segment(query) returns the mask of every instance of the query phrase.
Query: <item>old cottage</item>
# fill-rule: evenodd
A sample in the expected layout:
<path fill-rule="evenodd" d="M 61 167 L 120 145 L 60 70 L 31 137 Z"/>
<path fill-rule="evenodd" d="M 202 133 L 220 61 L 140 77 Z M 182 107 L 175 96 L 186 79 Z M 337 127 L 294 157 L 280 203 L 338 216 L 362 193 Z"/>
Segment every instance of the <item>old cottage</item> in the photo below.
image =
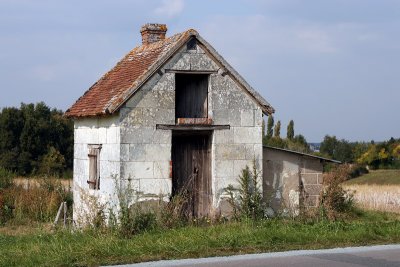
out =
<path fill-rule="evenodd" d="M 263 116 L 275 112 L 270 104 L 261 96 L 218 54 L 216 50 L 193 29 L 166 38 L 167 27 L 162 24 L 146 24 L 141 28 L 142 44 L 132 50 L 92 86 L 67 110 L 66 115 L 74 118 L 74 219 L 79 220 L 87 210 L 89 197 L 96 197 L 100 203 L 111 209 L 116 202 L 116 182 L 129 181 L 140 194 L 140 202 L 162 196 L 168 202 L 169 197 L 184 190 L 190 193 L 189 210 L 195 216 L 211 215 L 220 212 L 223 201 L 224 189 L 230 184 L 235 184 L 240 171 L 247 165 L 251 165 L 254 159 L 261 173 L 263 168 L 262 126 Z"/>

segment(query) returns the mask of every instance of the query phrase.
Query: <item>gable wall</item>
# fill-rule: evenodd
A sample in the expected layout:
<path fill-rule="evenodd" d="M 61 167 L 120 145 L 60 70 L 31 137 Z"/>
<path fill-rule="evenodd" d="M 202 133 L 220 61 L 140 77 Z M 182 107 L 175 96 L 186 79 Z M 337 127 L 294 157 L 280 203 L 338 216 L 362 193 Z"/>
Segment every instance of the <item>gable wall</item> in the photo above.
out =
<path fill-rule="evenodd" d="M 162 75 L 156 74 L 120 109 L 121 163 L 120 175 L 124 179 L 133 178 L 134 187 L 148 197 L 154 197 L 159 194 L 167 195 L 171 193 L 172 184 L 170 176 L 171 144 L 172 135 L 170 130 L 156 130 L 156 124 L 175 124 L 175 73 L 165 72 L 165 69 L 178 70 L 215 71 L 218 72 L 210 75 L 208 100 L 209 104 L 208 112 L 215 125 L 231 125 L 230 130 L 215 130 L 212 139 L 212 190 L 214 194 L 213 205 L 217 209 L 224 196 L 224 189 L 230 184 L 237 185 L 237 179 L 242 169 L 247 165 L 251 166 L 254 158 L 261 174 L 262 172 L 262 112 L 258 105 L 227 75 L 223 76 L 219 66 L 198 46 L 197 50 L 186 51 L 186 47 L 182 48 L 162 69 Z"/>

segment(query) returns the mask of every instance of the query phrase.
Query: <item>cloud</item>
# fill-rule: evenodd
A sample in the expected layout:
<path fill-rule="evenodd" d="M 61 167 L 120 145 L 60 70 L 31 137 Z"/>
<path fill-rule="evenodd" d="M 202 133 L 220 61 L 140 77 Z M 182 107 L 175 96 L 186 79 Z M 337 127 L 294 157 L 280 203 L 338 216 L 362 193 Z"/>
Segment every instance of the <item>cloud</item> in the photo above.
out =
<path fill-rule="evenodd" d="M 154 11 L 157 15 L 164 15 L 168 17 L 173 17 L 180 14 L 183 10 L 184 6 L 184 0 L 162 0 L 162 2 L 161 6 L 157 7 Z"/>
<path fill-rule="evenodd" d="M 300 43 L 304 49 L 316 52 L 323 53 L 331 53 L 336 52 L 337 49 L 335 48 L 333 44 L 332 39 L 327 32 L 322 30 L 316 29 L 301 29 L 296 32 L 296 36 Z"/>

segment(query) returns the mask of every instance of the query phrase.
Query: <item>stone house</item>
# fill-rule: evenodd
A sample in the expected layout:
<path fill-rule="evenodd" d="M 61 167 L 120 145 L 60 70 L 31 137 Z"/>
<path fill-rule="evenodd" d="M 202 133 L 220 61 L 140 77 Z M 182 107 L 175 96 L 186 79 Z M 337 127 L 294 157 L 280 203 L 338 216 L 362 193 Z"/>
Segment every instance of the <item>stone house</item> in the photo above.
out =
<path fill-rule="evenodd" d="M 317 156 L 285 149 L 263 146 L 263 196 L 274 213 L 279 213 L 297 215 L 300 206 L 307 207 L 317 207 L 320 193 L 323 185 L 323 171 L 325 163 L 333 163 L 337 164 L 341 162 Z"/>
<path fill-rule="evenodd" d="M 224 201 L 224 190 L 230 184 L 235 184 L 242 169 L 254 161 L 262 173 L 263 169 L 262 123 L 264 115 L 272 114 L 274 110 L 269 103 L 252 88 L 217 52 L 214 48 L 193 29 L 166 38 L 167 27 L 162 24 L 146 24 L 141 28 L 142 44 L 129 52 L 109 71 L 94 84 L 66 111 L 66 116 L 74 118 L 74 168 L 73 172 L 74 212 L 74 221 L 80 220 L 88 209 L 88 197 L 94 197 L 103 205 L 113 209 L 117 203 L 116 190 L 118 183 L 130 183 L 140 195 L 140 202 L 161 197 L 166 201 L 172 196 L 184 191 L 190 194 L 188 208 L 194 216 L 200 216 L 218 214 Z"/>

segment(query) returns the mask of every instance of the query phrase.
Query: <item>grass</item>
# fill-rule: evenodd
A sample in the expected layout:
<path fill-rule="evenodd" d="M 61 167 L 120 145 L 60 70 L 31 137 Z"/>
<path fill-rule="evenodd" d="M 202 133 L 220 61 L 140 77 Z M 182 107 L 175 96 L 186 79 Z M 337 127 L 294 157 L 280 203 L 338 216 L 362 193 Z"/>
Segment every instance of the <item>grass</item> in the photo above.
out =
<path fill-rule="evenodd" d="M 364 184 L 369 185 L 373 184 L 380 185 L 400 185 L 400 170 L 371 170 L 369 173 L 356 178 L 352 179 L 349 180 L 344 183 L 345 185 Z"/>
<path fill-rule="evenodd" d="M 365 184 L 352 184 L 348 185 L 345 185 L 342 187 L 346 190 L 350 190 L 353 194 L 353 198 L 357 206 L 364 209 L 373 210 L 392 212 L 400 213 L 400 186 L 396 185 L 381 185 L 371 184 L 373 185 Z"/>
<path fill-rule="evenodd" d="M 357 178 L 346 181 L 343 185 L 343 189 L 353 191 L 354 200 L 359 207 L 370 210 L 376 210 L 400 213 L 400 170 L 372 170 L 368 173 Z"/>
<path fill-rule="evenodd" d="M 201 257 L 289 250 L 326 248 L 342 246 L 394 243 L 400 242 L 400 223 L 399 216 L 385 213 L 359 211 L 357 217 L 343 221 L 330 222 L 326 221 L 311 221 L 305 222 L 281 219 L 274 219 L 254 223 L 250 222 L 230 223 L 200 227 L 191 226 L 164 231 L 160 230 L 139 234 L 130 239 L 124 238 L 111 231 L 88 230 L 81 232 L 59 231 L 52 233 L 44 228 L 39 228 L 33 232 L 23 232 L 18 234 L 14 232 L 0 231 L 0 266 L 90 266 L 131 263 L 154 260 Z"/>

